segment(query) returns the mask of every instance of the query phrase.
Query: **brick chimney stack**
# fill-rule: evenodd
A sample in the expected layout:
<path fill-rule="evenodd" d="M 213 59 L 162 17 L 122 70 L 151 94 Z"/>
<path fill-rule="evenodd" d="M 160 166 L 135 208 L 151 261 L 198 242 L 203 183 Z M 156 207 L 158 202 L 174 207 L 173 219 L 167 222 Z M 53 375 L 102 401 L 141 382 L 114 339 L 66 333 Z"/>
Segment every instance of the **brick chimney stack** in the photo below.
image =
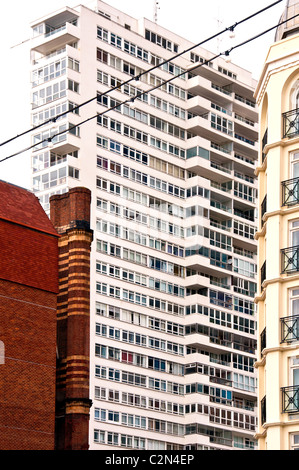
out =
<path fill-rule="evenodd" d="M 60 236 L 59 243 L 59 291 L 57 303 L 57 354 L 56 407 L 56 439 L 55 446 L 56 450 L 88 450 L 89 416 L 91 404 L 89 396 L 90 325 L 90 255 L 93 233 L 90 227 L 90 213 L 91 193 L 87 188 L 77 187 L 62 195 L 55 195 L 50 198 L 50 219 Z"/>

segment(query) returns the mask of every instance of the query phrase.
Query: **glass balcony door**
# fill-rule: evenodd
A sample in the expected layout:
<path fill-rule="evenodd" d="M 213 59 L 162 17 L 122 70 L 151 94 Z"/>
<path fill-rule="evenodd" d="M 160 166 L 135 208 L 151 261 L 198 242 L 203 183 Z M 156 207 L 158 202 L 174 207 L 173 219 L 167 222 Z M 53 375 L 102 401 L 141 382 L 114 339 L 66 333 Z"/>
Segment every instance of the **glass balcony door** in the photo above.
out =
<path fill-rule="evenodd" d="M 292 226 L 293 225 L 291 233 L 291 245 L 292 247 L 297 246 L 299 246 L 299 227 L 296 226 L 299 225 L 299 222 L 293 222 Z"/>
<path fill-rule="evenodd" d="M 292 154 L 291 167 L 291 177 L 294 178 L 299 178 L 299 152 L 295 152 L 297 153 Z"/>
<path fill-rule="evenodd" d="M 294 342 L 299 340 L 299 289 L 292 289 L 290 292 L 289 306 L 288 313 L 289 311 L 289 316 L 281 318 L 281 324 L 282 328 L 281 330 L 282 338 L 282 342 Z"/>
<path fill-rule="evenodd" d="M 293 386 L 295 386 L 299 387 L 299 368 L 295 368 L 297 369 L 293 369 Z"/>
<path fill-rule="evenodd" d="M 292 329 L 291 327 L 292 336 L 295 341 L 298 340 L 299 336 L 299 323 L 298 325 L 299 319 L 299 289 L 293 289 L 292 292 L 291 303 L 290 308 L 291 306 L 291 311 L 290 311 L 292 318 Z"/>
<path fill-rule="evenodd" d="M 294 221 L 293 223 L 292 221 L 292 226 L 290 234 L 291 242 L 291 247 L 293 248 L 292 255 L 292 263 L 294 272 L 299 270 L 299 221 Z"/>
<path fill-rule="evenodd" d="M 290 169 L 289 173 L 291 178 L 282 182 L 283 198 L 283 202 L 282 200 L 283 205 L 287 205 L 287 206 L 299 203 L 299 152 L 293 152 L 290 157 Z"/>
<path fill-rule="evenodd" d="M 291 176 L 293 180 L 292 197 L 293 200 L 298 203 L 299 201 L 299 152 L 292 154 L 291 159 Z"/>
<path fill-rule="evenodd" d="M 298 411 L 299 409 L 299 359 L 297 358 L 293 358 L 292 360 L 291 373 L 291 377 L 293 389 L 293 403 L 294 409 Z"/>

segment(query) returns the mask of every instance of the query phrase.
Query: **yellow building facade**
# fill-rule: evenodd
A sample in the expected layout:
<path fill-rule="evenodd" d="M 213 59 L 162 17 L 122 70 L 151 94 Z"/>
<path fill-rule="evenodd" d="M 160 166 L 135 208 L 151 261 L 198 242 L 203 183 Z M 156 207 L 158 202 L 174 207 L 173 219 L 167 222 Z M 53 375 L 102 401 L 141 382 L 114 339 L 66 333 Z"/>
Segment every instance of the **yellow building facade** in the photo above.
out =
<path fill-rule="evenodd" d="M 260 158 L 257 170 L 259 185 L 259 229 L 256 235 L 258 242 L 258 258 L 259 274 L 258 293 L 255 299 L 258 311 L 258 346 L 257 357 L 259 412 L 257 437 L 259 450 L 282 450 L 299 449 L 299 16 L 280 26 L 276 33 L 275 41 L 269 50 L 255 94 L 260 110 Z M 289 1 L 282 17 L 282 21 L 299 13 L 299 1 Z"/>

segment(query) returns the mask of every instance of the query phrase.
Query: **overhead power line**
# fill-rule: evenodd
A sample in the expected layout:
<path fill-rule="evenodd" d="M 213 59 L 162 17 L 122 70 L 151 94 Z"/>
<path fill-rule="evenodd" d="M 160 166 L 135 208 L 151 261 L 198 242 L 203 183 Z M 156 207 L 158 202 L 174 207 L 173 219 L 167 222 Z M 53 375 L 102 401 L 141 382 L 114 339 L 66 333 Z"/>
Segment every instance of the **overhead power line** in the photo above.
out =
<path fill-rule="evenodd" d="M 50 142 L 54 138 L 66 133 L 94 119 L 127 103 L 133 102 L 138 97 L 148 93 L 179 77 L 184 74 L 189 73 L 211 62 L 221 56 L 228 56 L 235 49 L 243 46 L 260 37 L 281 25 L 299 16 L 299 13 L 290 18 L 277 24 L 274 26 L 258 34 L 223 52 L 218 54 L 211 58 L 186 70 L 175 76 L 163 82 L 149 90 L 139 93 L 133 97 L 132 97 L 107 109 L 102 112 L 90 117 L 79 123 L 67 129 L 55 134 L 49 138 L 43 140 L 33 145 L 0 160 L 0 163 L 8 159 L 12 158 L 33 148 L 45 142 Z"/>
<path fill-rule="evenodd" d="M 179 77 L 184 74 L 189 73 L 211 62 L 221 56 L 228 56 L 235 49 L 243 46 L 260 37 L 283 24 L 299 16 L 298 14 L 292 17 L 287 19 L 249 39 L 248 39 L 237 45 L 229 49 L 224 52 L 220 53 L 209 59 L 188 69 L 173 77 L 163 82 L 149 90 L 139 93 L 135 96 L 130 98 L 107 109 L 102 112 L 90 117 L 79 123 L 67 129 L 53 135 L 49 138 L 43 140 L 33 145 L 0 160 L 0 163 L 8 159 L 12 158 L 33 148 L 45 142 L 50 142 L 54 138 L 66 133 L 98 117 L 127 103 L 132 102 L 138 97 L 148 93 Z"/>
<path fill-rule="evenodd" d="M 107 90 L 100 95 L 104 96 L 126 85 L 135 80 L 139 79 L 143 76 L 179 57 L 183 55 L 197 47 L 201 46 L 206 43 L 214 39 L 228 31 L 233 32 L 237 26 L 249 20 L 266 11 L 281 2 L 283 0 L 279 0 L 241 20 L 228 27 L 204 40 L 194 45 L 164 61 L 142 72 L 136 76 L 132 77 L 118 85 Z M 60 118 L 67 115 L 68 113 L 72 113 L 84 106 L 88 104 L 98 98 L 99 94 L 84 102 L 69 109 L 62 113 L 58 114 L 54 117 L 47 120 L 38 125 L 31 128 L 1 143 L 0 142 L 0 147 L 13 141 L 46 125 L 50 123 L 54 123 Z M 207 61 L 208 62 L 215 59 L 216 57 Z M 33 147 L 29 147 L 29 149 Z M 178 77 L 176 76 L 174 78 Z"/>

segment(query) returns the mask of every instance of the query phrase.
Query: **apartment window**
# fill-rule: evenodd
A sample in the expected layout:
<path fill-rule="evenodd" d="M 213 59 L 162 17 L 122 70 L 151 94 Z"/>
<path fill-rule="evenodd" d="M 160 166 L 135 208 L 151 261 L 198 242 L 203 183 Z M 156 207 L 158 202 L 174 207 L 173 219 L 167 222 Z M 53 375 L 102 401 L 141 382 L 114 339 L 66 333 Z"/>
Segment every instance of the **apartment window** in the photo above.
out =
<path fill-rule="evenodd" d="M 296 80 L 293 86 L 292 87 L 290 95 L 290 109 L 295 109 L 299 108 L 299 80 Z"/>
<path fill-rule="evenodd" d="M 96 385 L 95 390 L 95 398 L 101 400 L 106 400 L 106 389 L 101 387 L 97 387 Z"/>
<path fill-rule="evenodd" d="M 32 98 L 32 107 L 34 108 L 50 102 L 54 100 L 59 99 L 65 96 L 66 94 L 66 82 L 64 79 L 63 81 L 49 85 L 45 88 L 43 88 L 33 93 Z"/>
<path fill-rule="evenodd" d="M 281 250 L 282 258 L 281 256 L 282 268 L 282 272 L 289 273 L 298 272 L 299 268 L 299 220 L 295 220 L 289 224 L 289 243 L 287 248 Z"/>
<path fill-rule="evenodd" d="M 97 81 L 104 84 L 105 85 L 109 86 L 109 75 L 106 73 L 100 70 L 97 70 Z"/>
<path fill-rule="evenodd" d="M 68 90 L 70 90 L 74 92 L 79 93 L 79 83 L 78 83 L 75 81 L 69 79 L 68 82 Z"/>
<path fill-rule="evenodd" d="M 97 38 L 98 38 L 106 42 L 108 42 L 108 31 L 103 28 L 98 26 L 97 29 Z"/>
<path fill-rule="evenodd" d="M 79 109 L 77 104 L 70 102 L 68 104 L 68 110 L 72 112 L 74 114 L 80 115 L 79 114 Z"/>
<path fill-rule="evenodd" d="M 297 221 L 293 221 L 290 226 L 290 246 L 295 247 L 295 246 L 299 246 L 299 220 L 295 220 Z"/>
<path fill-rule="evenodd" d="M 69 68 L 75 71 L 79 72 L 80 70 L 80 63 L 79 61 L 74 59 L 70 57 L 68 59 L 68 68 Z"/>
<path fill-rule="evenodd" d="M 297 433 L 295 434 L 291 434 L 290 437 L 290 450 L 299 450 L 299 434 Z"/>
<path fill-rule="evenodd" d="M 282 342 L 291 342 L 298 341 L 299 337 L 299 289 L 289 289 L 289 305 L 288 314 L 285 314 L 284 318 L 281 319 L 281 323 L 282 329 L 281 331 L 282 335 Z"/>
<path fill-rule="evenodd" d="M 254 240 L 255 229 L 254 227 L 241 222 L 235 220 L 234 223 L 234 233 L 246 238 Z"/>
<path fill-rule="evenodd" d="M 57 116 L 59 115 L 61 116 L 56 120 L 66 118 L 66 115 L 61 115 L 63 112 L 67 111 L 67 102 L 63 102 L 65 103 L 58 104 L 54 106 L 49 107 L 43 110 L 38 111 L 38 112 L 33 114 L 32 119 L 32 125 L 36 125 L 40 124 Z"/>
<path fill-rule="evenodd" d="M 293 316 L 299 316 L 299 289 L 292 289 L 290 292 L 290 314 Z"/>
<path fill-rule="evenodd" d="M 228 70 L 223 68 L 219 66 L 218 67 L 218 71 L 236 80 L 237 78 L 237 76 L 233 73 Z"/>
<path fill-rule="evenodd" d="M 108 419 L 106 420 L 109 422 L 119 422 L 120 420 L 120 413 L 118 412 L 112 411 L 108 411 L 107 416 Z"/>
<path fill-rule="evenodd" d="M 70 123 L 69 124 L 69 133 L 77 137 L 80 137 L 80 127 L 78 126 L 73 125 L 75 124 Z"/>
<path fill-rule="evenodd" d="M 295 357 L 290 359 L 290 375 L 291 385 L 294 387 L 299 387 L 299 357 Z M 296 400 L 296 409 L 299 409 L 299 397 L 297 393 L 296 396 L 295 395 L 294 400 Z"/>
<path fill-rule="evenodd" d="M 35 86 L 53 79 L 65 74 L 66 70 L 66 61 L 65 59 L 61 59 L 57 61 L 43 67 L 32 72 L 32 86 Z"/>
<path fill-rule="evenodd" d="M 178 52 L 178 45 L 167 39 L 151 31 L 146 29 L 145 32 L 145 38 L 150 41 L 164 48 L 170 50 L 168 51 Z"/>
<path fill-rule="evenodd" d="M 240 374 L 234 373 L 233 376 L 233 386 L 239 389 L 248 391 L 253 392 L 255 392 L 255 379 L 252 377 L 247 376 Z"/>
<path fill-rule="evenodd" d="M 216 129 L 227 134 L 232 135 L 233 129 L 233 125 L 232 121 L 230 121 L 223 117 L 212 113 L 211 116 L 211 126 Z"/>
<path fill-rule="evenodd" d="M 94 432 L 94 442 L 97 442 L 103 444 L 105 443 L 105 433 L 104 431 L 100 431 L 95 429 Z"/>
<path fill-rule="evenodd" d="M 239 278 L 233 278 L 234 293 L 235 292 L 245 295 L 249 295 L 250 297 L 254 297 L 256 292 L 256 285 L 254 282 L 250 282 L 246 280 Z"/>
<path fill-rule="evenodd" d="M 120 49 L 122 48 L 122 38 L 118 36 L 113 33 L 111 33 L 110 36 L 110 41 L 111 45 L 112 45 Z"/>
<path fill-rule="evenodd" d="M 283 413 L 298 413 L 299 409 L 299 357 L 294 356 L 289 358 L 289 386 L 282 388 L 282 395 L 283 399 L 282 408 Z"/>
<path fill-rule="evenodd" d="M 235 369 L 244 370 L 244 371 L 253 373 L 254 371 L 254 362 L 255 362 L 253 358 L 249 358 L 249 357 L 238 354 L 233 354 L 233 366 Z"/>
<path fill-rule="evenodd" d="M 105 51 L 99 48 L 97 48 L 96 56 L 99 61 L 104 63 L 107 64 L 108 64 L 108 53 Z"/>
<path fill-rule="evenodd" d="M 257 270 L 257 265 L 253 263 L 251 263 L 247 261 L 241 260 L 243 259 L 234 258 L 234 271 L 242 275 L 252 278 L 254 278 L 256 274 Z"/>
<path fill-rule="evenodd" d="M 122 69 L 122 60 L 119 58 L 110 54 L 110 66 L 116 69 L 117 70 L 121 71 Z"/>
<path fill-rule="evenodd" d="M 293 178 L 299 178 L 299 151 L 290 154 L 290 177 Z M 298 190 L 297 191 L 298 193 Z"/>
<path fill-rule="evenodd" d="M 69 167 L 69 176 L 76 179 L 79 179 L 79 170 L 73 167 Z"/>
<path fill-rule="evenodd" d="M 45 26 L 45 24 L 43 23 L 33 28 L 33 37 L 40 36 L 38 35 L 44 34 Z"/>
<path fill-rule="evenodd" d="M 107 434 L 107 444 L 112 444 L 110 445 L 118 446 L 119 444 L 119 435 L 117 433 L 109 432 Z"/>
<path fill-rule="evenodd" d="M 241 313 L 245 313 L 245 314 L 253 316 L 254 314 L 254 304 L 252 301 L 248 301 L 242 298 L 234 297 L 234 309 L 235 311 L 239 311 Z"/>

